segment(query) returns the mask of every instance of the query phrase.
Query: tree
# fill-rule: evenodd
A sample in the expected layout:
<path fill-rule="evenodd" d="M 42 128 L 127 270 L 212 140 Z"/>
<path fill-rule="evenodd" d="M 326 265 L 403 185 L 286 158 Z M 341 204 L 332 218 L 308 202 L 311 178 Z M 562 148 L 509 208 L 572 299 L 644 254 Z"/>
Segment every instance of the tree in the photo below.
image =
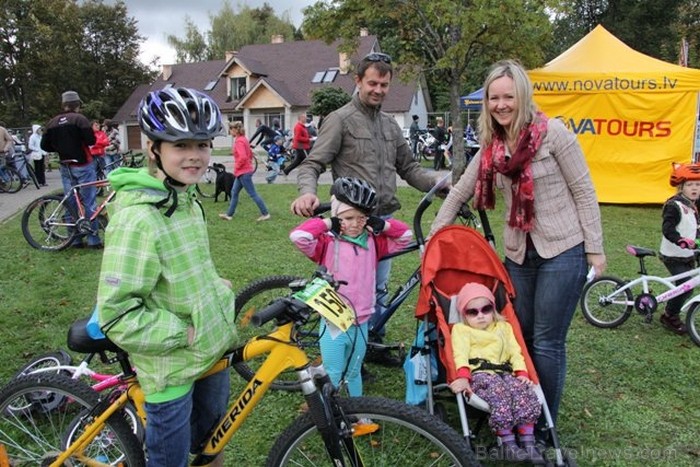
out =
<path fill-rule="evenodd" d="M 496 2 L 491 0 L 333 0 L 325 3 L 319 2 L 303 10 L 305 16 L 302 29 L 306 37 L 322 39 L 329 43 L 338 38 L 343 39 L 342 51 L 349 52 L 355 50 L 358 43 L 358 29 L 365 26 L 373 33 L 372 25 L 378 25 L 383 34 L 379 34 L 381 44 L 387 44 L 387 51 L 394 53 L 403 78 L 413 79 L 422 72 L 447 84 L 449 91 L 450 114 L 454 135 L 462 135 L 464 126 L 461 119 L 460 98 L 465 91 L 464 83 L 474 76 L 482 76 L 488 64 L 502 58 L 517 57 L 527 66 L 543 64 L 543 48 L 549 40 L 551 28 L 545 9 L 545 1 L 505 0 Z M 462 151 L 455 150 L 453 170 L 455 178 L 461 174 L 466 162 Z"/>
<path fill-rule="evenodd" d="M 137 85 L 150 80 L 150 72 L 138 60 L 139 45 L 143 40 L 138 34 L 135 21 L 127 17 L 126 8 L 123 2 L 108 6 L 97 0 L 78 2 L 74 0 L 5 0 L 0 11 L 0 47 L 2 54 L 0 61 L 0 92 L 1 98 L 0 117 L 11 126 L 28 126 L 31 122 L 43 122 L 60 109 L 60 94 L 69 88 L 78 91 L 85 102 L 100 101 L 100 113 L 90 117 L 105 117 L 113 115 Z M 92 108 L 99 109 L 96 103 Z"/>
<path fill-rule="evenodd" d="M 314 90 L 311 95 L 311 101 L 312 103 L 309 109 L 309 112 L 320 117 L 319 130 L 324 118 L 329 114 L 351 101 L 351 96 L 341 88 L 332 86 L 326 86 Z"/>
<path fill-rule="evenodd" d="M 237 14 L 231 6 L 230 1 L 225 0 L 221 9 L 216 15 L 210 15 L 211 30 L 202 34 L 188 17 L 186 21 L 186 35 L 184 39 L 170 34 L 167 39 L 169 44 L 175 48 L 178 63 L 193 62 L 224 58 L 226 51 L 237 50 L 244 46 L 250 44 L 269 43 L 273 35 L 281 35 L 286 40 L 292 40 L 297 36 L 297 32 L 289 19 L 288 15 L 278 18 L 269 4 L 264 3 L 262 7 L 253 9 L 246 5 L 238 6 L 240 10 Z"/>

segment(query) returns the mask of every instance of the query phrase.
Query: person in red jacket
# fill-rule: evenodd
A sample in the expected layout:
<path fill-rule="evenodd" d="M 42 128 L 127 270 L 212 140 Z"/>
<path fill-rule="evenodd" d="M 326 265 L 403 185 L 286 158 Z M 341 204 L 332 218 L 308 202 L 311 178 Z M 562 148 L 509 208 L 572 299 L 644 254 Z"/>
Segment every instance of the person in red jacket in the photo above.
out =
<path fill-rule="evenodd" d="M 106 149 L 109 144 L 109 139 L 105 131 L 102 130 L 99 120 L 92 120 L 92 129 L 95 136 L 95 144 L 90 146 L 90 152 L 98 167 L 104 172 L 105 166 L 105 161 L 104 157 L 106 153 Z"/>
<path fill-rule="evenodd" d="M 287 175 L 295 168 L 306 158 L 308 150 L 310 149 L 311 141 L 306 125 L 306 115 L 300 114 L 298 117 L 297 122 L 294 128 L 293 135 L 292 147 L 295 151 L 295 158 L 290 165 L 284 169 L 284 174 Z"/>
<path fill-rule="evenodd" d="M 271 216 L 262 198 L 257 193 L 253 181 L 253 174 L 254 170 L 252 161 L 254 156 L 250 147 L 250 144 L 245 135 L 245 130 L 242 122 L 236 121 L 231 124 L 230 130 L 231 134 L 234 138 L 234 144 L 232 150 L 234 158 L 234 174 L 236 178 L 231 191 L 231 201 L 227 212 L 218 214 L 220 218 L 227 221 L 233 220 L 232 219 L 237 207 L 240 192 L 243 188 L 256 204 L 261 214 L 256 221 L 264 221 L 269 220 Z"/>

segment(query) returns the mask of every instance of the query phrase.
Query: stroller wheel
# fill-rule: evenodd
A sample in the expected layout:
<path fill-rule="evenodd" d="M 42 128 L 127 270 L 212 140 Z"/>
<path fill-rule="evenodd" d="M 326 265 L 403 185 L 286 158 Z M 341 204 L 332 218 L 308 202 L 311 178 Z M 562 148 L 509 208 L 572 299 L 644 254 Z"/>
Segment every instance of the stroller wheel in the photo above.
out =
<path fill-rule="evenodd" d="M 547 462 L 546 465 L 548 467 L 577 467 L 578 465 L 574 454 L 573 456 L 572 452 L 565 448 L 560 448 L 563 463 L 557 463 L 556 452 L 551 448 L 547 449 L 549 450 L 540 449 Z"/>

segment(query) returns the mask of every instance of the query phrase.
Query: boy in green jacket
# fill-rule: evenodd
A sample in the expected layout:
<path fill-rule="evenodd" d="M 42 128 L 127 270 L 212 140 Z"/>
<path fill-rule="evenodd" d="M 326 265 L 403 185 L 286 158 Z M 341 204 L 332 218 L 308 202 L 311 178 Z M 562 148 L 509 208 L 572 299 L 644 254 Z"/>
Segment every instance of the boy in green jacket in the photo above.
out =
<path fill-rule="evenodd" d="M 236 341 L 234 318 L 234 295 L 229 281 L 218 276 L 211 258 L 203 210 L 195 196 L 194 187 L 208 166 L 211 154 L 211 140 L 223 130 L 218 106 L 205 94 L 186 88 L 170 88 L 149 93 L 140 104 L 138 116 L 141 129 L 148 138 L 148 169 L 121 168 L 109 173 L 109 179 L 117 194 L 107 232 L 98 293 L 98 319 L 103 332 L 115 343 L 129 352 L 145 394 L 147 415 L 146 440 L 149 466 L 188 466 L 188 452 L 196 449 L 227 408 L 229 389 L 229 372 L 221 372 L 196 382 Z M 212 465 L 222 465 L 222 455 Z"/>

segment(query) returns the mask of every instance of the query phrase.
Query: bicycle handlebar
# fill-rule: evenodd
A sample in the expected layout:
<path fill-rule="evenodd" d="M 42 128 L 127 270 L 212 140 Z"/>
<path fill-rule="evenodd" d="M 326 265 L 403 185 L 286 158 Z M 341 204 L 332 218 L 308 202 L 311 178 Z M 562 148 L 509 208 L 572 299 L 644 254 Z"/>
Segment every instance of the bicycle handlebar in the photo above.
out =
<path fill-rule="evenodd" d="M 258 312 L 252 316 L 250 322 L 253 326 L 260 327 L 271 320 L 274 319 L 287 310 L 289 306 L 289 299 L 285 298 L 280 298 Z"/>
<path fill-rule="evenodd" d="M 422 217 L 425 211 L 431 204 L 436 194 L 448 186 L 448 180 L 451 178 L 452 174 L 448 173 L 433 186 L 433 188 L 425 194 L 419 203 L 413 218 L 413 229 L 417 242 L 419 246 L 424 246 L 425 242 L 425 238 L 423 234 L 421 223 Z"/>

